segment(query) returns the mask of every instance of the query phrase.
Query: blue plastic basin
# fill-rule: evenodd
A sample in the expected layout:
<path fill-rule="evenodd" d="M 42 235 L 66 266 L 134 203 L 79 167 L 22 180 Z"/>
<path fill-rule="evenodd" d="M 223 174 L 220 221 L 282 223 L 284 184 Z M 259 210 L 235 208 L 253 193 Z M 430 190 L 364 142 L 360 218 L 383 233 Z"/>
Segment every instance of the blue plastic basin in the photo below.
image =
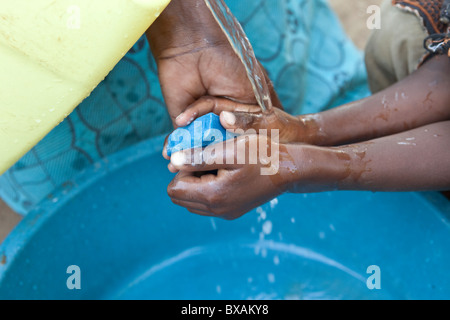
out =
<path fill-rule="evenodd" d="M 166 192 L 166 187 L 173 177 L 166 169 L 167 162 L 160 155 L 163 139 L 159 138 L 141 144 L 98 165 L 70 186 L 66 186 L 23 220 L 0 247 L 0 299 L 446 299 L 450 298 L 450 278 L 447 273 L 450 262 L 450 232 L 447 216 L 450 211 L 449 202 L 439 194 L 339 192 L 305 195 L 284 195 L 233 222 L 193 215 L 183 209 L 172 204 Z M 367 268 L 373 265 L 380 267 L 381 290 L 369 290 Z M 67 268 L 72 265 L 79 266 L 81 289 L 69 289 Z"/>

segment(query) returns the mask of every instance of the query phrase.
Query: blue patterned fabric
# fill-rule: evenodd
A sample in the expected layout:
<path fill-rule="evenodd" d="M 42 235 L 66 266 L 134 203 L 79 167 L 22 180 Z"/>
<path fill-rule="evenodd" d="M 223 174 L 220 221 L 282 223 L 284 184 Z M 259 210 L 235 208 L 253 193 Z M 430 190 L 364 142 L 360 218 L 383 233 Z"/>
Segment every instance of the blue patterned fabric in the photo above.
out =
<path fill-rule="evenodd" d="M 25 214 L 34 208 L 40 201 L 52 199 L 55 188 L 64 187 L 70 188 L 74 177 L 103 158 L 149 138 L 169 133 L 172 128 L 159 85 L 156 66 L 145 37 L 142 37 L 107 77 L 73 113 L 0 178 L 0 196 L 18 213 Z M 227 4 L 242 24 L 255 50 L 256 55 L 268 72 L 286 110 L 293 114 L 315 113 L 369 95 L 362 55 L 348 38 L 325 0 L 228 0 Z"/>

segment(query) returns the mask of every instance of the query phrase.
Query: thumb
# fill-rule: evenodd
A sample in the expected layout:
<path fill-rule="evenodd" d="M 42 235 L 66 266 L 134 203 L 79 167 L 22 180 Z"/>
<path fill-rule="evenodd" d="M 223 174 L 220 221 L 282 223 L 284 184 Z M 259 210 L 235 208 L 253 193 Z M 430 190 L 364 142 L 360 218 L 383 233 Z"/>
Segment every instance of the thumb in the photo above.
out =
<path fill-rule="evenodd" d="M 223 127 L 228 130 L 232 130 L 241 129 L 246 130 L 251 129 L 260 130 L 262 124 L 263 116 L 261 113 L 235 112 L 223 111 L 220 115 L 220 120 Z"/>

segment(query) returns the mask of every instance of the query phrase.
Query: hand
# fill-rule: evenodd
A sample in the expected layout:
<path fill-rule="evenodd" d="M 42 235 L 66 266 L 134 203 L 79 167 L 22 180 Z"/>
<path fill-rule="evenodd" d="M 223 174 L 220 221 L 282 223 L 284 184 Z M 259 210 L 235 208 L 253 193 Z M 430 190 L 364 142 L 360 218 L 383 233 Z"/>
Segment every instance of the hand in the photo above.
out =
<path fill-rule="evenodd" d="M 270 133 L 273 129 L 278 133 L 277 142 L 282 143 L 314 143 L 320 134 L 317 125 L 312 116 L 307 116 L 295 117 L 285 112 L 280 108 L 273 108 L 269 113 L 262 113 L 258 105 L 241 104 L 227 99 L 206 96 L 199 99 L 185 110 L 181 115 L 175 119 L 177 126 L 182 127 L 189 125 L 195 119 L 211 112 L 220 115 L 221 124 L 226 129 L 239 134 L 258 134 L 261 130 L 265 130 Z M 166 151 L 167 139 L 163 151 L 163 155 L 167 160 L 171 160 Z M 170 163 L 168 169 L 172 172 L 178 172 Z"/>
<path fill-rule="evenodd" d="M 258 105 L 250 104 L 244 104 L 226 99 L 205 96 L 201 98 L 187 108 L 176 120 L 176 124 L 181 127 L 187 126 L 195 119 L 211 112 L 221 116 L 221 125 L 228 130 L 237 130 L 244 131 L 253 130 L 257 133 L 261 130 L 279 130 L 279 141 L 282 143 L 291 143 L 295 142 L 310 143 L 313 139 L 310 133 L 313 131 L 310 127 L 310 122 L 306 116 L 298 117 L 289 114 L 283 111 L 281 104 L 277 98 L 277 102 L 276 107 L 264 114 Z"/>
<path fill-rule="evenodd" d="M 290 163 L 290 170 L 296 171 L 293 161 L 282 145 L 272 142 L 270 138 L 257 135 L 245 135 L 235 139 L 232 144 L 225 142 L 213 145 L 203 149 L 186 150 L 174 154 L 171 159 L 172 166 L 180 172 L 170 184 L 168 188 L 168 193 L 174 203 L 187 208 L 190 212 L 206 216 L 212 216 L 230 220 L 238 218 L 254 208 L 272 199 L 286 191 L 289 184 L 289 175 L 286 170 L 286 163 Z M 281 161 L 285 167 L 280 170 Z M 263 150 L 268 152 L 261 156 Z M 244 156 L 246 161 L 240 161 Z"/>
<path fill-rule="evenodd" d="M 240 60 L 233 50 L 227 39 L 203 1 L 189 0 L 173 0 L 163 13 L 151 27 L 147 34 L 153 54 L 157 63 L 162 90 L 168 110 L 176 128 L 176 118 L 190 105 L 205 95 L 228 98 L 235 101 L 246 104 L 256 104 L 256 100 L 245 70 Z M 272 83 L 268 83 L 273 95 L 275 96 Z"/>
<path fill-rule="evenodd" d="M 450 142 L 448 138 L 450 130 L 450 121 L 444 121 L 394 135 L 356 144 L 332 148 L 293 144 L 276 144 L 270 139 L 255 135 L 238 138 L 234 146 L 227 143 L 219 144 L 194 152 L 189 150 L 174 154 L 170 162 L 181 171 L 169 187 L 168 191 L 174 203 L 181 205 L 198 214 L 229 219 L 237 218 L 254 208 L 285 192 L 304 193 L 341 190 L 391 191 L 425 191 L 448 190 L 450 186 L 450 169 L 447 164 L 450 156 Z M 232 164 L 231 160 L 237 161 L 239 153 L 237 147 L 242 140 L 246 141 L 244 145 L 250 150 L 255 140 L 260 142 L 258 152 L 268 147 L 271 156 L 268 161 L 263 155 L 255 165 L 248 162 L 244 165 Z M 279 154 L 279 169 L 275 171 L 277 158 L 273 156 Z M 270 169 L 266 172 L 274 175 L 263 175 L 261 169 Z M 202 159 L 198 166 L 194 160 Z M 248 151 L 247 155 L 253 154 Z"/>
<path fill-rule="evenodd" d="M 255 208 L 284 193 L 308 193 L 339 190 L 352 190 L 366 187 L 367 181 L 365 174 L 371 171 L 367 166 L 370 161 L 364 158 L 365 153 L 372 142 L 358 146 L 348 146 L 344 148 L 328 148 L 302 144 L 282 144 L 273 141 L 272 137 L 260 135 L 244 135 L 235 139 L 209 146 L 204 149 L 183 150 L 171 156 L 171 166 L 179 172 L 168 188 L 168 193 L 174 203 L 184 207 L 193 213 L 231 220 L 236 219 Z"/>

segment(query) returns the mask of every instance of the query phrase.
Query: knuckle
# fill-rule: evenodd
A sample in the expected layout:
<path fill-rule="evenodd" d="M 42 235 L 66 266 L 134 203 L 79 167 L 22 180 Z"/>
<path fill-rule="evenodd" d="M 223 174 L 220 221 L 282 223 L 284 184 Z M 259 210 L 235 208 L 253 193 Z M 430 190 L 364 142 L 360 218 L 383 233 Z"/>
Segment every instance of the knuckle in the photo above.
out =
<path fill-rule="evenodd" d="M 177 195 L 176 187 L 176 183 L 172 181 L 167 188 L 167 194 L 168 194 L 170 198 L 175 198 Z"/>
<path fill-rule="evenodd" d="M 223 198 L 221 194 L 214 192 L 207 195 L 206 198 L 208 204 L 208 208 L 214 210 L 214 211 L 218 209 L 219 209 L 222 204 Z"/>

